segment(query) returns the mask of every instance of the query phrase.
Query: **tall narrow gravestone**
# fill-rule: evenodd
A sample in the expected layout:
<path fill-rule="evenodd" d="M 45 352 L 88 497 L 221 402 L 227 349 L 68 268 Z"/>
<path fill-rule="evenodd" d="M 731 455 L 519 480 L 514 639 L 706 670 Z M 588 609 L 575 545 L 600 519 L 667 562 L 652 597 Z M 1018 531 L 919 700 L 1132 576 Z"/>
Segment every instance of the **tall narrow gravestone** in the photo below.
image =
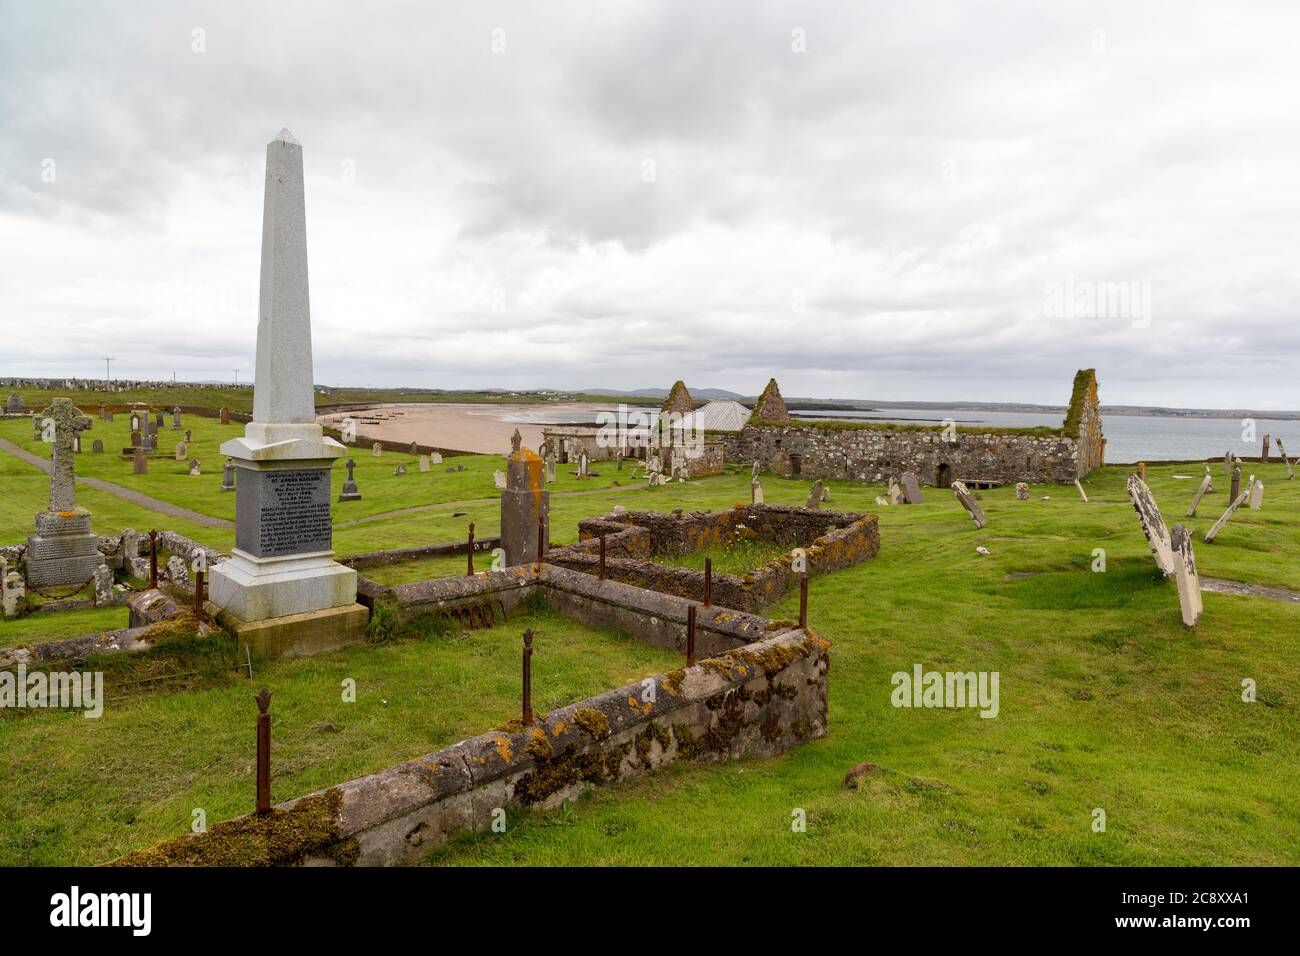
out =
<path fill-rule="evenodd" d="M 505 552 L 506 564 L 510 566 L 528 563 L 539 559 L 539 523 L 541 527 L 542 548 L 547 547 L 549 542 L 549 491 L 545 490 L 543 477 L 544 461 L 534 452 L 521 446 L 517 430 L 512 439 L 512 451 L 507 460 L 506 488 L 501 492 L 500 520 L 501 546 Z"/>
<path fill-rule="evenodd" d="M 1128 478 L 1127 488 L 1130 499 L 1138 515 L 1141 526 L 1157 565 L 1163 575 L 1169 577 L 1175 574 L 1173 550 L 1169 532 L 1153 496 L 1145 482 L 1135 473 Z"/>
<path fill-rule="evenodd" d="M 55 398 L 45 413 L 53 423 L 54 432 L 48 509 L 36 514 L 36 533 L 27 539 L 27 584 L 33 588 L 68 585 L 84 585 L 93 577 L 95 569 L 105 561 L 98 550 L 98 539 L 91 529 L 90 512 L 75 505 L 75 441 L 80 431 L 91 428 L 91 418 L 82 415 L 67 398 Z"/>
<path fill-rule="evenodd" d="M 286 129 L 267 146 L 258 327 L 252 420 L 245 426 L 245 436 L 222 443 L 221 450 L 236 466 L 236 538 L 232 556 L 211 569 L 211 597 L 241 640 L 272 656 L 309 653 L 364 640 L 368 611 L 356 603 L 357 572 L 333 561 L 330 468 L 347 450 L 325 434 L 315 419 L 302 148 Z"/>

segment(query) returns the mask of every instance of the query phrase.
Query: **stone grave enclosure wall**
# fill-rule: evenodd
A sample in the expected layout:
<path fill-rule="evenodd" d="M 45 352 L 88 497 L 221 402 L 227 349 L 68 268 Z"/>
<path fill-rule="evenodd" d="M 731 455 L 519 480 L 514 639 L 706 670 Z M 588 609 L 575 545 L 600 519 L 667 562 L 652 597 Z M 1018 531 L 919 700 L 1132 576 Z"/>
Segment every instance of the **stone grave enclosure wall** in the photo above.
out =
<path fill-rule="evenodd" d="M 489 831 L 498 809 L 553 808 L 588 788 L 622 781 L 679 760 L 716 761 L 748 755 L 770 756 L 826 734 L 829 644 L 810 631 L 714 607 L 701 616 L 701 637 L 716 649 L 712 657 L 538 716 L 531 728 L 515 722 L 391 768 L 278 805 L 270 814 L 247 816 L 215 824 L 206 833 L 180 837 L 115 860 L 120 865 L 392 865 L 413 862 L 460 834 Z M 676 640 L 686 616 L 687 601 L 543 564 L 459 579 L 445 579 L 389 589 L 408 613 L 428 612 L 444 601 L 480 597 L 493 588 L 540 594 L 565 614 L 622 629 L 641 639 Z"/>
<path fill-rule="evenodd" d="M 704 595 L 704 571 L 657 563 L 654 555 L 678 556 L 727 543 L 742 529 L 759 540 L 806 549 L 809 573 L 829 573 L 875 557 L 881 543 L 876 515 L 781 506 L 743 505 L 717 513 L 694 512 L 682 515 L 638 511 L 617 513 L 579 522 L 580 542 L 547 553 L 549 563 L 595 575 L 599 566 L 599 535 L 606 535 L 606 578 L 701 602 Z M 743 576 L 713 573 L 712 603 L 750 611 L 776 600 L 799 581 L 789 554 L 780 556 Z"/>

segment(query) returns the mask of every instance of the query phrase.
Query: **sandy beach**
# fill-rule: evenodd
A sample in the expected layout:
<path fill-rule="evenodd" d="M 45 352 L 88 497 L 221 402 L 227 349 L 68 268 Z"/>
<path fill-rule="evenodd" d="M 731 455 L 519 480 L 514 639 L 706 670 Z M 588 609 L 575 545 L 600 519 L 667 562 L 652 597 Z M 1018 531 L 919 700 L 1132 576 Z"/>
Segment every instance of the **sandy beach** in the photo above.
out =
<path fill-rule="evenodd" d="M 407 442 L 466 452 L 507 454 L 510 449 L 510 437 L 517 427 L 526 446 L 536 450 L 543 440 L 543 428 L 552 423 L 593 422 L 598 411 L 618 408 L 611 405 L 587 403 L 572 403 L 539 406 L 535 404 L 502 405 L 494 404 L 398 404 L 375 405 L 363 411 L 339 412 L 318 416 L 318 422 L 339 427 L 345 418 L 356 419 L 358 438 Z"/>

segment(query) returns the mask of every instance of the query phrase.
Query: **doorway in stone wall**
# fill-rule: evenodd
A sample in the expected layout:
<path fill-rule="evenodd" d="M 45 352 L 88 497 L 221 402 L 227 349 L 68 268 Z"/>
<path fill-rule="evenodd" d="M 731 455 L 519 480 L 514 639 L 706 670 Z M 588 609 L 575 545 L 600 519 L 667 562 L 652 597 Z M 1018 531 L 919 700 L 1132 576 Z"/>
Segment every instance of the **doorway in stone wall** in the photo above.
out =
<path fill-rule="evenodd" d="M 793 478 L 801 476 L 802 464 L 802 459 L 800 454 L 791 454 L 789 457 L 789 476 Z"/>
<path fill-rule="evenodd" d="M 941 488 L 950 486 L 953 479 L 950 466 L 946 463 L 940 463 L 936 469 L 935 480 L 935 485 Z"/>

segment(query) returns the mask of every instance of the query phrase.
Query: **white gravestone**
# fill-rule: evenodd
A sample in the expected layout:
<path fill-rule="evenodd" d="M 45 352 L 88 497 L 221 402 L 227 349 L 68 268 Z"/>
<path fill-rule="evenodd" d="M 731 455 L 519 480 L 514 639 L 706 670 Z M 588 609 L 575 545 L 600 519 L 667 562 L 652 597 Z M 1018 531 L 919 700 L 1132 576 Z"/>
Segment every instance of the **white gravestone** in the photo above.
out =
<path fill-rule="evenodd" d="M 1128 479 L 1127 487 L 1130 499 L 1139 517 L 1140 523 L 1158 567 L 1165 577 L 1171 577 L 1175 572 L 1170 535 L 1153 496 L 1145 482 L 1134 473 Z"/>

